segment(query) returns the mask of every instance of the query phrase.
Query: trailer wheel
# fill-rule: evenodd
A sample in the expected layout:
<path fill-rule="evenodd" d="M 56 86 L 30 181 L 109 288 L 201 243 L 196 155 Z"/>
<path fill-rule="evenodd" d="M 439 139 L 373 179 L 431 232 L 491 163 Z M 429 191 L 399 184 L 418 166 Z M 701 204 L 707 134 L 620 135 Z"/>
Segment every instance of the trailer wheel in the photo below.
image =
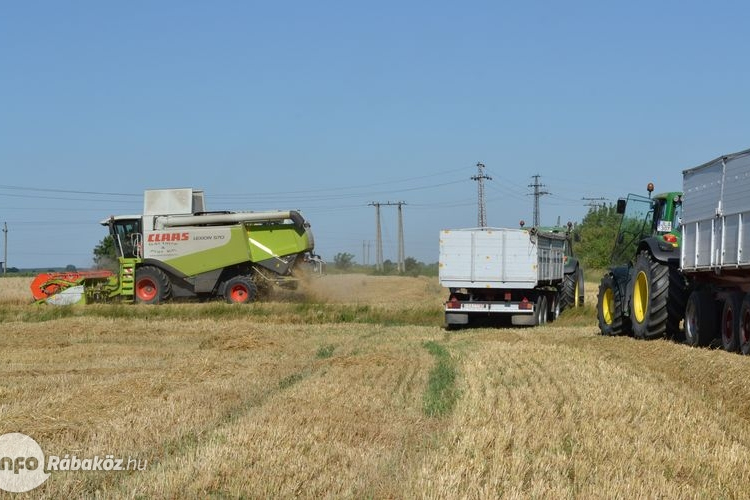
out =
<path fill-rule="evenodd" d="M 692 292 L 688 299 L 685 312 L 685 343 L 692 346 L 708 346 L 715 337 L 715 328 L 714 324 L 715 314 L 715 306 L 713 298 L 710 293 L 699 289 Z"/>
<path fill-rule="evenodd" d="M 746 294 L 742 303 L 740 311 L 739 328 L 739 342 L 741 353 L 745 355 L 750 354 L 750 294 Z"/>
<path fill-rule="evenodd" d="M 615 279 L 611 274 L 607 274 L 602 279 L 599 288 L 597 306 L 597 316 L 601 335 L 617 336 L 625 333 L 623 310 L 623 302 L 619 287 Z"/>
<path fill-rule="evenodd" d="M 631 302 L 630 307 L 630 314 L 634 336 L 640 339 L 653 339 L 665 336 L 668 317 L 669 266 L 654 260 L 648 251 L 643 251 L 638 254 L 634 268 L 630 291 Z"/>
<path fill-rule="evenodd" d="M 255 300 L 257 293 L 257 289 L 255 283 L 249 277 L 243 276 L 237 276 L 227 281 L 225 285 L 224 296 L 228 303 L 238 303 L 242 304 L 249 303 Z"/>
<path fill-rule="evenodd" d="M 725 301 L 722 312 L 721 321 L 721 330 L 722 344 L 724 349 L 729 352 L 738 352 L 740 345 L 740 341 L 739 336 L 742 301 L 742 295 L 733 292 Z"/>
<path fill-rule="evenodd" d="M 535 324 L 538 326 L 544 325 L 547 323 L 548 313 L 548 304 L 547 299 L 545 295 L 540 294 L 536 301 L 536 307 L 537 307 Z"/>
<path fill-rule="evenodd" d="M 137 303 L 152 304 L 158 304 L 166 301 L 171 297 L 172 289 L 171 283 L 167 275 L 160 269 L 153 266 L 144 266 L 136 269 L 135 290 L 135 295 Z"/>
<path fill-rule="evenodd" d="M 551 296 L 552 303 L 549 309 L 548 321 L 553 322 L 557 320 L 559 316 L 561 311 L 560 300 L 560 296 L 559 292 L 558 292 Z"/>

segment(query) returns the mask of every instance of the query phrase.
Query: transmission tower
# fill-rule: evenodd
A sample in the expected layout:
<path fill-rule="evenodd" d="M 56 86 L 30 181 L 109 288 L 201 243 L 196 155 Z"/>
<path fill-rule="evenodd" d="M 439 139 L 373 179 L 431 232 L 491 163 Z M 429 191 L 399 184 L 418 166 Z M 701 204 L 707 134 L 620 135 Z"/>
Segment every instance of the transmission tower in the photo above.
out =
<path fill-rule="evenodd" d="M 531 194 L 534 196 L 533 217 L 533 226 L 537 228 L 540 224 L 540 219 L 539 200 L 541 196 L 551 194 L 550 192 L 542 190 L 541 188 L 547 187 L 539 182 L 540 177 L 539 173 L 531 177 L 535 181 L 527 186 L 534 188 L 534 192 Z"/>
<path fill-rule="evenodd" d="M 482 228 L 486 226 L 486 213 L 484 191 L 484 180 L 491 180 L 493 179 L 485 174 L 484 173 L 485 164 L 477 162 L 478 174 L 470 178 L 478 182 L 478 227 Z"/>
<path fill-rule="evenodd" d="M 376 211 L 376 269 L 382 271 L 383 269 L 383 252 L 380 210 L 380 206 L 398 206 L 398 268 L 399 272 L 405 272 L 405 266 L 404 236 L 403 225 L 403 215 L 402 206 L 407 203 L 403 201 L 395 202 L 372 202 L 368 205 L 375 207 Z"/>

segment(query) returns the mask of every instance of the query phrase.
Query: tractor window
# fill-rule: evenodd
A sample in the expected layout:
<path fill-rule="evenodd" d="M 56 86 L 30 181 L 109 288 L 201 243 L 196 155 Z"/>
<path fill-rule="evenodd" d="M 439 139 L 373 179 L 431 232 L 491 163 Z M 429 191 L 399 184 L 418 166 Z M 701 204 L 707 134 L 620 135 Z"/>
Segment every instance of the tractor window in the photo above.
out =
<path fill-rule="evenodd" d="M 141 223 L 140 219 L 123 219 L 114 221 L 111 226 L 111 234 L 115 241 L 115 246 L 118 257 L 132 258 L 141 256 L 141 252 L 139 247 L 141 239 Z"/>
<path fill-rule="evenodd" d="M 682 205 L 681 201 L 675 203 L 674 210 L 673 225 L 674 231 L 681 231 L 682 217 Z"/>
<path fill-rule="evenodd" d="M 640 196 L 631 194 L 628 198 L 626 207 L 623 216 L 612 256 L 612 265 L 623 265 L 629 263 L 635 254 L 638 243 L 651 232 L 654 219 L 654 205 L 653 200 Z"/>

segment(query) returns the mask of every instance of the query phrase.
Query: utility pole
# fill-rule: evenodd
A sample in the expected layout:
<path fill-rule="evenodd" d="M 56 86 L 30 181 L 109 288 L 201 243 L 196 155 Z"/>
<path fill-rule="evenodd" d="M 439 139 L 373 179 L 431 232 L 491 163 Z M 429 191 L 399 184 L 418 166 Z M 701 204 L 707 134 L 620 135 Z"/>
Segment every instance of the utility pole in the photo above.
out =
<path fill-rule="evenodd" d="M 493 179 L 484 173 L 485 164 L 478 162 L 476 166 L 478 167 L 478 174 L 470 178 L 478 182 L 478 227 L 482 228 L 486 226 L 486 215 L 484 191 L 484 179 L 491 180 Z"/>
<path fill-rule="evenodd" d="M 399 237 L 398 246 L 398 268 L 401 273 L 405 272 L 404 240 L 403 219 L 402 206 L 405 202 L 397 202 L 398 216 L 398 239 Z"/>
<path fill-rule="evenodd" d="M 376 270 L 381 271 L 383 270 L 383 258 L 382 239 L 381 224 L 380 211 L 381 203 L 377 202 L 372 202 L 368 205 L 375 207 L 376 213 L 376 251 L 375 264 Z"/>
<path fill-rule="evenodd" d="M 402 206 L 407 203 L 403 201 L 395 202 L 388 202 L 372 202 L 368 205 L 375 207 L 376 211 L 376 269 L 382 271 L 383 269 L 383 255 L 382 236 L 380 210 L 380 206 L 398 206 L 398 269 L 401 273 L 405 271 L 405 260 L 404 243 Z"/>
<path fill-rule="evenodd" d="M 536 174 L 531 177 L 535 181 L 527 186 L 534 188 L 533 197 L 534 195 L 533 220 L 533 226 L 537 228 L 540 224 L 540 220 L 539 199 L 541 196 L 551 194 L 550 192 L 540 189 L 547 186 L 539 182 L 540 175 Z"/>
<path fill-rule="evenodd" d="M 7 252 L 8 246 L 7 242 L 8 234 L 7 222 L 4 222 L 3 232 L 4 234 L 4 251 L 3 272 L 3 276 L 5 276 L 7 272 Z"/>
<path fill-rule="evenodd" d="M 365 266 L 369 265 L 370 257 L 371 240 L 363 240 L 362 243 L 362 264 Z"/>

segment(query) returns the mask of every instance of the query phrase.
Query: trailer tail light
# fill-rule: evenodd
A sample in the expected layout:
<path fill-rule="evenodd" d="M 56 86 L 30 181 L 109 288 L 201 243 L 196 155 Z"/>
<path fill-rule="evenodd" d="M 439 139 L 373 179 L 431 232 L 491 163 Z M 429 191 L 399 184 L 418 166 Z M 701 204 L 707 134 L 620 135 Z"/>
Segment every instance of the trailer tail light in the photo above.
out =
<path fill-rule="evenodd" d="M 519 304 L 519 309 L 522 310 L 530 310 L 533 308 L 533 304 L 530 302 L 528 300 L 525 296 L 522 301 Z"/>
<path fill-rule="evenodd" d="M 452 295 L 449 300 L 446 306 L 450 309 L 460 309 L 460 302 L 457 297 Z"/>

